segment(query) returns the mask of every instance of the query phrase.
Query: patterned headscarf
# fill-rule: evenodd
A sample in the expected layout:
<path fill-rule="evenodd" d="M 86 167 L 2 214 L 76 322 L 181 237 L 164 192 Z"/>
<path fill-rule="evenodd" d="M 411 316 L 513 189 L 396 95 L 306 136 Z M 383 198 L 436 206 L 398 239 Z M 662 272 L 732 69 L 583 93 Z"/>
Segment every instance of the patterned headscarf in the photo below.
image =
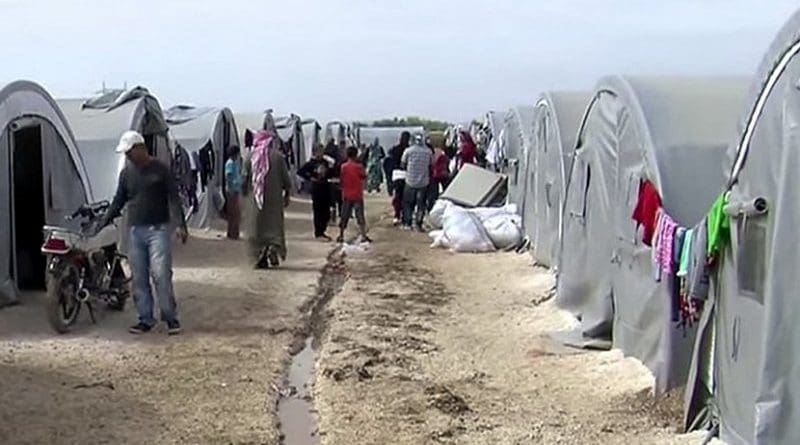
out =
<path fill-rule="evenodd" d="M 273 136 L 268 132 L 264 130 L 260 130 L 255 135 L 253 141 L 253 147 L 251 157 L 252 183 L 254 197 L 259 210 L 263 208 L 266 176 L 270 168 L 269 155 L 273 140 Z"/>

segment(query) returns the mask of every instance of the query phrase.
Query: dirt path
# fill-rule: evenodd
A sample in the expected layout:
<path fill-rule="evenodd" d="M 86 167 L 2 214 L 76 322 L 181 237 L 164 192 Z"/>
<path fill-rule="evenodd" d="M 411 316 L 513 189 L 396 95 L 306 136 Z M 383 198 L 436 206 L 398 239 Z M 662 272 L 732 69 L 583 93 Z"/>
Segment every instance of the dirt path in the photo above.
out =
<path fill-rule="evenodd" d="M 280 384 L 289 355 L 287 350 L 303 320 L 303 313 L 315 291 L 318 276 L 331 245 L 311 241 L 310 204 L 295 202 L 288 212 L 289 260 L 280 270 L 257 272 L 246 262 L 244 243 L 222 240 L 212 233 L 200 233 L 176 252 L 175 280 L 181 320 L 186 334 L 170 339 L 163 330 L 143 337 L 131 337 L 125 330 L 136 318 L 132 306 L 123 314 L 104 313 L 95 327 L 84 317 L 75 333 L 56 337 L 48 328 L 38 295 L 31 295 L 26 305 L 0 310 L 0 423 L 0 444 L 100 444 L 104 443 L 217 444 L 278 444 L 274 415 L 276 386 Z"/>
<path fill-rule="evenodd" d="M 395 231 L 384 218 L 372 232 L 377 242 L 371 252 L 346 258 L 350 278 L 330 305 L 328 326 L 318 362 L 315 395 L 323 444 L 431 444 L 436 443 L 473 444 L 631 444 L 699 444 L 699 436 L 679 436 L 675 432 L 679 424 L 682 399 L 678 394 L 657 401 L 648 393 L 653 380 L 642 365 L 615 352 L 582 352 L 564 348 L 549 339 L 548 332 L 572 327 L 572 320 L 549 301 L 540 304 L 554 284 L 551 273 L 533 267 L 528 256 L 511 254 L 467 255 L 429 250 L 427 236 Z"/>

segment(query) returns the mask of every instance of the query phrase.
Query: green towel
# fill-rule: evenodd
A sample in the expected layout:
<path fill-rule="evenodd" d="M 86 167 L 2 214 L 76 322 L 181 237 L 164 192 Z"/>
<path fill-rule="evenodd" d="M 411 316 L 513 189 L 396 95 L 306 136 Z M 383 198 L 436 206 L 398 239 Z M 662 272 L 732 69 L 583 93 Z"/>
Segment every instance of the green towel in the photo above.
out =
<path fill-rule="evenodd" d="M 676 276 L 683 277 L 688 275 L 688 271 L 691 254 L 693 238 L 694 229 L 690 229 L 685 232 L 680 258 L 679 268 Z"/>
<path fill-rule="evenodd" d="M 728 195 L 728 191 L 719 196 L 712 206 L 707 218 L 707 229 L 708 235 L 706 252 L 708 257 L 712 258 L 716 258 L 720 252 L 724 242 L 730 237 L 730 222 L 729 217 L 724 213 L 724 208 L 727 203 Z"/>

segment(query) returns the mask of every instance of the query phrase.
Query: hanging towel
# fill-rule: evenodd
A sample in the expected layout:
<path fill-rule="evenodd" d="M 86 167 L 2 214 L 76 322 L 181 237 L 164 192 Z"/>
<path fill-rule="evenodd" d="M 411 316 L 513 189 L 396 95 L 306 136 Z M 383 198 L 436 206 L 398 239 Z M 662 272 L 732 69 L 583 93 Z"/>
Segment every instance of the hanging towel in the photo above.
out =
<path fill-rule="evenodd" d="M 724 244 L 730 237 L 730 222 L 729 217 L 725 214 L 724 209 L 728 199 L 728 191 L 717 197 L 717 200 L 713 203 L 710 211 L 707 217 L 707 250 L 706 254 L 712 263 L 716 260 Z"/>
<path fill-rule="evenodd" d="M 674 235 L 672 253 L 669 258 L 670 264 L 669 278 L 671 310 L 672 321 L 676 322 L 680 321 L 681 304 L 680 279 L 675 273 L 679 262 L 686 229 L 682 227 L 676 227 L 674 230 Z"/>
<path fill-rule="evenodd" d="M 690 259 L 692 250 L 692 246 L 694 233 L 694 229 L 690 229 L 686 231 L 680 253 L 680 258 L 677 276 L 682 277 L 686 277 L 688 274 Z"/>
<path fill-rule="evenodd" d="M 653 277 L 656 282 L 661 282 L 661 268 L 658 259 L 658 255 L 661 244 L 661 230 L 663 219 L 663 210 L 659 208 L 656 213 L 656 220 L 654 228 L 654 235 L 652 240 L 651 257 L 651 261 L 654 277 Z"/>
<path fill-rule="evenodd" d="M 658 264 L 664 274 L 670 275 L 674 273 L 674 244 L 676 232 L 678 228 L 677 224 L 667 213 L 662 211 L 662 218 L 659 239 L 660 243 L 657 254 L 657 258 Z"/>
<path fill-rule="evenodd" d="M 658 211 L 661 207 L 661 199 L 654 185 L 648 180 L 640 180 L 639 188 L 638 201 L 633 213 L 632 218 L 637 224 L 637 230 L 641 225 L 643 228 L 643 235 L 642 240 L 645 245 L 652 246 L 652 241 L 654 236 L 656 223 L 656 218 Z"/>
<path fill-rule="evenodd" d="M 697 300 L 706 300 L 708 296 L 710 279 L 709 276 L 709 266 L 707 254 L 707 220 L 705 219 L 695 227 L 693 234 L 693 245 L 691 249 L 689 269 L 687 278 L 688 286 L 688 297 Z"/>

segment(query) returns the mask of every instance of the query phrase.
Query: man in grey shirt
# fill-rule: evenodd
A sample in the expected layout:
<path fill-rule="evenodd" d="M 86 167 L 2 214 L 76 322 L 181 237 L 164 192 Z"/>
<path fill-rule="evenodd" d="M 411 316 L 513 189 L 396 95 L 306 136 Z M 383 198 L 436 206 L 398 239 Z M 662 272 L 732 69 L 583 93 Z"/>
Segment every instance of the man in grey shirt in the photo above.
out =
<path fill-rule="evenodd" d="M 403 210 L 402 221 L 404 230 L 412 230 L 412 219 L 418 230 L 423 231 L 422 225 L 426 211 L 426 205 L 427 189 L 430 182 L 430 175 L 433 162 L 433 152 L 423 144 L 424 136 L 418 133 L 415 137 L 415 144 L 407 149 L 402 155 L 401 164 L 406 171 L 405 186 L 403 197 Z M 413 214 L 416 207 L 416 215 Z"/>
<path fill-rule="evenodd" d="M 188 235 L 176 185 L 168 166 L 150 156 L 143 137 L 134 130 L 123 133 L 116 151 L 125 154 L 128 162 L 120 174 L 118 189 L 109 210 L 104 218 L 103 225 L 108 224 L 119 215 L 127 203 L 130 243 L 130 259 L 133 275 L 133 289 L 139 321 L 128 330 L 133 334 L 142 334 L 150 331 L 157 322 L 153 315 L 154 300 L 150 282 L 151 277 L 158 297 L 162 321 L 166 322 L 169 335 L 180 334 L 181 328 L 177 315 L 172 278 L 172 245 L 170 225 L 171 213 L 179 218 L 178 230 L 181 240 L 185 243 Z"/>

